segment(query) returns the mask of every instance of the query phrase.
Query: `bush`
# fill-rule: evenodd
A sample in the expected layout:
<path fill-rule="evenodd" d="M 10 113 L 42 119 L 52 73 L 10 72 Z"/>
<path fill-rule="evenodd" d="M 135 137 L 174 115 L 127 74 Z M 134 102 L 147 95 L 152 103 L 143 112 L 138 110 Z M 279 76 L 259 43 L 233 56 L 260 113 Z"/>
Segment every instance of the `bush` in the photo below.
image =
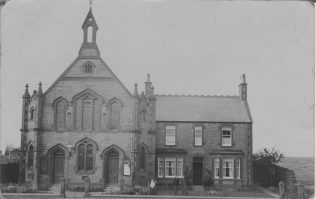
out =
<path fill-rule="evenodd" d="M 213 186 L 214 182 L 213 178 L 212 177 L 212 172 L 208 169 L 206 169 L 207 173 L 203 178 L 202 180 L 203 186 L 208 188 L 212 186 Z"/>
<path fill-rule="evenodd" d="M 38 190 L 32 187 L 28 187 L 24 185 L 19 185 L 15 184 L 17 185 L 1 185 L 0 188 L 3 193 L 34 193 L 38 192 Z"/>

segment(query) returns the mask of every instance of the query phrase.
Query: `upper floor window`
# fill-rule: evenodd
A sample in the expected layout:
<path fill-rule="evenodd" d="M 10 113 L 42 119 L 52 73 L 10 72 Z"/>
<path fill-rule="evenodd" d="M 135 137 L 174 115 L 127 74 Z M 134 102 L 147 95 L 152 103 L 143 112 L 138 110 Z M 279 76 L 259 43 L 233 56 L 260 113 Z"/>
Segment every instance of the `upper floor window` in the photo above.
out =
<path fill-rule="evenodd" d="M 34 152 L 33 145 L 30 145 L 28 149 L 28 162 L 27 163 L 28 167 L 32 167 L 33 166 L 33 162 Z"/>
<path fill-rule="evenodd" d="M 64 98 L 60 97 L 55 100 L 54 100 L 53 104 L 54 110 L 54 122 L 56 131 L 64 131 L 66 128 L 66 116 L 67 106 L 67 102 Z"/>
<path fill-rule="evenodd" d="M 118 129 L 120 120 L 120 110 L 118 102 L 114 101 L 110 104 L 110 129 Z"/>
<path fill-rule="evenodd" d="M 230 127 L 223 127 L 222 130 L 222 146 L 232 146 L 232 128 Z"/>
<path fill-rule="evenodd" d="M 30 120 L 34 120 L 35 113 L 35 109 L 33 106 L 30 111 Z"/>
<path fill-rule="evenodd" d="M 92 73 L 93 72 L 94 64 L 91 62 L 86 62 L 84 65 L 84 72 L 87 73 Z"/>
<path fill-rule="evenodd" d="M 165 136 L 166 140 L 165 140 L 166 145 L 175 145 L 176 139 L 176 127 L 174 126 L 166 126 L 165 132 Z"/>
<path fill-rule="evenodd" d="M 194 129 L 194 145 L 197 146 L 202 146 L 203 140 L 203 127 L 201 126 L 195 126 Z"/>
<path fill-rule="evenodd" d="M 88 172 L 93 170 L 93 161 L 94 153 L 93 146 L 91 143 L 85 142 L 78 146 L 78 171 L 81 172 Z"/>

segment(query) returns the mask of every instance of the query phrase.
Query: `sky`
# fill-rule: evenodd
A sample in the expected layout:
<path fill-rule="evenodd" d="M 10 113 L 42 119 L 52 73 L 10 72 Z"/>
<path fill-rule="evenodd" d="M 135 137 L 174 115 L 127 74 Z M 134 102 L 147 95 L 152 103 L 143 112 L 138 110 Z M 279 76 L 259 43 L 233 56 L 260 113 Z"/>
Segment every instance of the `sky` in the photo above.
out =
<path fill-rule="evenodd" d="M 92 7 L 99 29 L 97 33 L 97 43 L 103 59 L 131 92 L 136 81 L 139 85 L 139 90 L 143 90 L 146 74 L 150 73 L 156 93 L 161 94 L 233 95 L 238 95 L 238 87 L 241 75 L 245 72 L 248 85 L 248 101 L 253 119 L 253 148 L 254 152 L 264 147 L 270 148 L 274 147 L 288 156 L 314 156 L 315 131 L 314 126 L 314 55 L 314 8 L 311 3 L 304 1 L 223 1 L 201 0 L 94 0 Z M 76 58 L 83 39 L 82 24 L 89 10 L 89 0 L 10 0 L 3 9 L 2 18 L 2 58 L 1 81 L 2 102 L 1 107 L 1 149 L 10 144 L 19 147 L 20 139 L 22 100 L 26 82 L 30 85 L 30 93 L 37 88 L 40 80 L 43 84 L 43 90 L 47 89 L 72 62 Z"/>

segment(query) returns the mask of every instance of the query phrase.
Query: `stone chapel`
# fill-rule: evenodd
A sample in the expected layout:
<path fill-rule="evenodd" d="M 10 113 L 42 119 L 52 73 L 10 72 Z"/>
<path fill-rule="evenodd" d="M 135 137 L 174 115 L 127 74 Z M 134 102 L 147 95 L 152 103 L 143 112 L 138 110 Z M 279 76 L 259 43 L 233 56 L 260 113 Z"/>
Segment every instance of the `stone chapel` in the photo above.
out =
<path fill-rule="evenodd" d="M 41 84 L 30 96 L 27 84 L 23 98 L 22 124 L 21 131 L 21 147 L 25 154 L 21 167 L 25 174 L 25 182 L 38 186 L 51 186 L 59 183 L 63 180 L 73 183 L 82 183 L 85 178 L 89 176 L 91 182 L 105 188 L 109 186 L 129 185 L 133 182 L 140 183 L 147 183 L 149 179 L 155 178 L 161 183 L 171 182 L 175 177 L 182 178 L 188 176 L 194 185 L 202 185 L 202 178 L 210 171 L 215 183 L 230 184 L 252 184 L 252 167 L 251 163 L 252 149 L 252 120 L 247 100 L 247 82 L 244 74 L 239 87 L 239 96 L 207 96 L 185 95 L 161 95 L 155 94 L 153 85 L 148 74 L 145 84 L 144 92 L 139 93 L 135 84 L 134 91 L 130 92 L 102 59 L 97 43 L 97 36 L 98 26 L 91 7 L 82 25 L 83 33 L 83 42 L 77 58 L 72 63 L 44 93 Z"/>

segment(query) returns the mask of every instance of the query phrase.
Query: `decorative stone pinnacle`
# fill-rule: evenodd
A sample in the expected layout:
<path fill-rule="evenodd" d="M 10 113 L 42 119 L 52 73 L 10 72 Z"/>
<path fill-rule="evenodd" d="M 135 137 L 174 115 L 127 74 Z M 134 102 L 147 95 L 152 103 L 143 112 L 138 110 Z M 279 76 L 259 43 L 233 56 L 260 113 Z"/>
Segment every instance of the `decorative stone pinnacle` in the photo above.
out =
<path fill-rule="evenodd" d="M 42 89 L 42 84 L 43 83 L 39 82 L 38 95 L 42 95 L 43 94 Z"/>

